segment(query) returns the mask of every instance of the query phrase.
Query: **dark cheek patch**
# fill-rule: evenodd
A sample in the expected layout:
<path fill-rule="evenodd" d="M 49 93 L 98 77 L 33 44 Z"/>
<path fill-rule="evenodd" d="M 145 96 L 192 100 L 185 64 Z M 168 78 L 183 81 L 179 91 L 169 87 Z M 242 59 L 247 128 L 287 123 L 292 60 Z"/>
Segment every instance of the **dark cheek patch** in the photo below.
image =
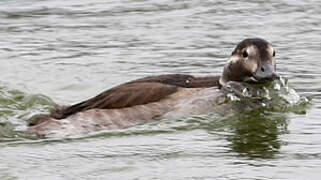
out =
<path fill-rule="evenodd" d="M 245 78 L 252 75 L 252 74 L 244 65 L 245 62 L 244 62 L 240 60 L 235 63 L 230 64 L 228 70 L 229 68 L 228 72 L 229 71 L 228 75 L 230 80 L 237 81 L 241 81 Z"/>

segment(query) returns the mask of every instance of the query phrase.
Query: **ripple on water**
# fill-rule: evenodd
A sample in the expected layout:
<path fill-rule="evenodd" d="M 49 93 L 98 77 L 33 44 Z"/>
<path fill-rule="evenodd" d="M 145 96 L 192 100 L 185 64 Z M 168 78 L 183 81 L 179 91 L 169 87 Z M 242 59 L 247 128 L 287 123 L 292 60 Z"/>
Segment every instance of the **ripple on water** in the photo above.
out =
<path fill-rule="evenodd" d="M 113 179 L 188 179 L 319 179 L 320 155 L 319 151 L 320 147 L 320 70 L 318 61 L 321 55 L 320 46 L 320 11 L 321 5 L 319 1 L 295 1 L 289 0 L 273 1 L 188 1 L 166 0 L 157 1 L 139 0 L 111 0 L 107 2 L 102 0 L 59 0 L 43 1 L 34 0 L 30 1 L 0 1 L 0 73 L 1 84 L 0 91 L 0 179 L 81 179 L 103 179 L 107 177 Z M 72 104 L 93 96 L 104 90 L 120 83 L 145 76 L 166 73 L 185 73 L 198 75 L 221 74 L 225 62 L 236 43 L 246 37 L 261 37 L 271 41 L 276 50 L 277 68 L 280 73 L 287 78 L 298 94 L 312 98 L 311 104 L 299 106 L 286 112 L 281 110 L 277 112 L 265 109 L 258 111 L 251 111 L 221 118 L 215 115 L 196 116 L 175 120 L 167 120 L 138 126 L 124 130 L 99 132 L 68 139 L 29 139 L 18 133 L 26 129 L 26 119 L 33 114 L 46 112 L 55 105 L 48 97 L 60 104 Z M 297 102 L 297 97 L 290 91 L 290 97 L 289 102 Z"/>
<path fill-rule="evenodd" d="M 25 137 L 23 131 L 26 131 L 27 125 L 26 120 L 30 118 L 32 115 L 37 114 L 43 112 L 48 112 L 48 110 L 54 108 L 55 104 L 51 99 L 43 95 L 39 94 L 27 94 L 17 90 L 11 90 L 5 87 L 0 87 L 0 141 L 15 140 L 13 139 L 6 139 L 8 138 Z"/>

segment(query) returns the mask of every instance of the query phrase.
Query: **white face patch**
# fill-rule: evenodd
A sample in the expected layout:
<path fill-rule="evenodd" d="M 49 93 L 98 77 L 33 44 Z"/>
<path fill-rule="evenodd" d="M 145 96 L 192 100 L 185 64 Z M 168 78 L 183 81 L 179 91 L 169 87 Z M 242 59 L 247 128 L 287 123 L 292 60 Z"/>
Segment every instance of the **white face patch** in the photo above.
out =
<path fill-rule="evenodd" d="M 257 63 L 253 61 L 250 61 L 246 63 L 246 67 L 251 73 L 255 73 L 256 72 L 258 67 Z"/>
<path fill-rule="evenodd" d="M 252 55 L 257 54 L 257 48 L 255 46 L 251 45 L 252 46 L 248 46 L 246 49 L 247 53 L 251 56 Z"/>
<path fill-rule="evenodd" d="M 268 45 L 267 50 L 269 53 L 269 54 L 273 55 L 273 51 L 274 51 L 273 47 L 270 45 Z"/>
<path fill-rule="evenodd" d="M 245 63 L 245 67 L 248 71 L 252 73 L 256 72 L 256 71 L 258 67 L 257 61 L 253 59 L 257 58 L 259 52 L 258 51 L 257 47 L 253 45 L 246 47 L 246 50 L 249 56 L 244 60 L 246 60 Z"/>
<path fill-rule="evenodd" d="M 228 61 L 228 63 L 235 63 L 240 60 L 240 59 L 238 55 L 234 55 L 230 57 Z"/>
<path fill-rule="evenodd" d="M 272 58 L 272 65 L 275 66 L 275 60 L 273 56 L 274 51 L 273 47 L 269 44 L 267 48 L 267 50 L 271 56 Z"/>

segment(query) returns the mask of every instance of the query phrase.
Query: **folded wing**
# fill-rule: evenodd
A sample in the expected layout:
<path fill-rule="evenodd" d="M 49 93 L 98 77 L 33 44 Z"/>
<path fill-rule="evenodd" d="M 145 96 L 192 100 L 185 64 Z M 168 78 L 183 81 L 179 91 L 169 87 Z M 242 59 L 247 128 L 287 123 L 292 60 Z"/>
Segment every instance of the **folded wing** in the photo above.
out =
<path fill-rule="evenodd" d="M 158 101 L 176 92 L 181 88 L 203 88 L 207 87 L 218 86 L 219 76 L 201 77 L 196 77 L 188 75 L 174 74 L 166 75 L 152 76 L 136 80 L 117 86 L 106 91 L 92 98 L 77 104 L 62 108 L 58 108 L 51 113 L 51 117 L 58 119 L 62 119 L 67 117 L 78 112 L 90 109 L 109 109 L 131 107 L 136 105 L 140 105 Z"/>

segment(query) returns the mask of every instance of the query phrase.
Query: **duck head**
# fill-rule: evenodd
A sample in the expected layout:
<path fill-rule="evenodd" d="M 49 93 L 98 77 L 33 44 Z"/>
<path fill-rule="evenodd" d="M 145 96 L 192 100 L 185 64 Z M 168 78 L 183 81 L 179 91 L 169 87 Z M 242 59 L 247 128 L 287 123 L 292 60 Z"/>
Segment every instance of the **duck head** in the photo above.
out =
<path fill-rule="evenodd" d="M 224 68 L 223 73 L 219 81 L 222 86 L 226 85 L 227 82 L 232 81 L 252 83 L 262 83 L 273 80 L 278 78 L 276 71 L 275 55 L 275 51 L 270 43 L 263 39 L 257 38 L 253 38 L 249 39 L 246 39 L 240 42 L 233 51 L 227 63 Z"/>

